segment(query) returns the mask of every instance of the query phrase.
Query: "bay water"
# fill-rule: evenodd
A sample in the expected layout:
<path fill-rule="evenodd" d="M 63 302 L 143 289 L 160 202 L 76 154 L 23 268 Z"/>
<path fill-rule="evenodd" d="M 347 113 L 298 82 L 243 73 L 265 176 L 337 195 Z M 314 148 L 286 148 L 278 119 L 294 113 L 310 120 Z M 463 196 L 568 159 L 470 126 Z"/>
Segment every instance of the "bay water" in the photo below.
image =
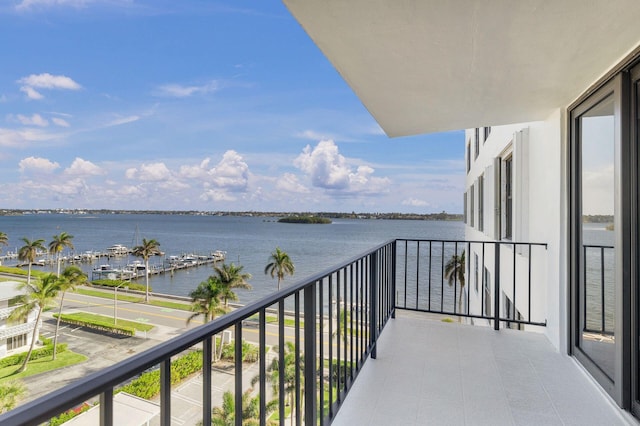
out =
<path fill-rule="evenodd" d="M 286 277 L 282 285 L 287 286 L 364 252 L 378 244 L 394 238 L 429 239 L 464 239 L 464 226 L 463 222 L 443 221 L 352 219 L 334 219 L 332 224 L 295 224 L 277 223 L 277 217 L 245 216 L 214 216 L 170 214 L 92 214 L 82 215 L 60 214 L 32 214 L 17 216 L 0 216 L 0 230 L 9 236 L 9 245 L 2 248 L 2 254 L 19 249 L 23 244 L 20 238 L 43 239 L 47 245 L 55 235 L 65 232 L 73 235 L 74 253 L 79 254 L 88 251 L 103 251 L 115 244 L 121 244 L 130 248 L 141 243 L 142 238 L 157 240 L 166 256 L 191 253 L 204 255 L 219 249 L 226 252 L 226 262 L 240 264 L 251 276 L 252 290 L 238 290 L 239 303 L 247 303 L 260 299 L 277 289 L 277 280 L 263 273 L 270 254 L 278 247 L 288 253 L 295 265 L 295 275 Z M 154 292 L 185 296 L 214 272 L 211 264 L 177 271 L 173 273 L 150 276 L 150 284 Z M 91 270 L 99 264 L 109 263 L 112 267 L 119 268 L 131 262 L 134 258 L 102 258 L 89 263 L 79 264 L 91 278 Z M 163 256 L 156 256 L 150 259 L 150 264 L 162 264 Z M 56 266 L 44 266 L 37 269 L 53 271 Z M 138 283 L 145 283 L 141 277 Z"/>

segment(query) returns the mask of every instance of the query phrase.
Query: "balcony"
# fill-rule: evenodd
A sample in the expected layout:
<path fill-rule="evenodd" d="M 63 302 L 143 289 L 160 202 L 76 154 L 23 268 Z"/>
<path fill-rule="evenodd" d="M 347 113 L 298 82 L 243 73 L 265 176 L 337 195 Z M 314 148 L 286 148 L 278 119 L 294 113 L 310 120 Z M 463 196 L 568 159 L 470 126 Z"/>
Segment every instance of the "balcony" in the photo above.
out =
<path fill-rule="evenodd" d="M 545 267 L 547 254 L 545 244 L 502 242 L 423 240 L 393 240 L 318 274 L 159 345 L 0 416 L 0 425 L 36 424 L 82 404 L 97 407 L 101 425 L 112 425 L 119 414 L 114 394 L 137 387 L 159 389 L 148 398 L 159 406 L 159 414 L 153 422 L 165 425 L 181 423 L 181 398 L 176 395 L 178 366 L 187 356 L 199 369 L 189 376 L 192 395 L 198 394 L 200 418 L 206 426 L 211 423 L 212 409 L 217 406 L 216 415 L 238 425 L 246 421 L 305 424 L 619 424 L 628 420 L 593 383 L 573 359 L 557 353 L 542 334 L 509 329 L 542 329 L 546 323 L 545 302 L 537 295 L 544 290 L 540 273 Z M 231 342 L 225 349 L 232 357 L 223 365 L 228 378 L 223 381 L 210 367 L 228 338 Z M 257 348 L 254 361 L 246 362 L 247 345 Z M 487 270 L 479 274 L 478 262 Z"/>

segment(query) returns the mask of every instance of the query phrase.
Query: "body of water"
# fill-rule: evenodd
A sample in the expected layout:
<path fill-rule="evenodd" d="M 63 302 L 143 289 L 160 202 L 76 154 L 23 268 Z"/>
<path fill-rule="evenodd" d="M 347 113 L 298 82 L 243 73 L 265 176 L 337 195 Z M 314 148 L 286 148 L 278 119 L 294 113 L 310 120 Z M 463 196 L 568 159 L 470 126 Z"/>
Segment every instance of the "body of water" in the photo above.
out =
<path fill-rule="evenodd" d="M 328 225 L 290 224 L 277 223 L 277 218 L 222 216 L 116 214 L 112 215 L 84 215 L 38 214 L 18 216 L 0 216 L 0 230 L 9 236 L 9 246 L 2 247 L 3 253 L 17 250 L 22 244 L 19 238 L 44 239 L 47 245 L 54 236 L 64 231 L 74 236 L 75 253 L 90 251 L 103 251 L 115 244 L 122 244 L 131 248 L 144 238 L 157 240 L 166 256 L 189 253 L 206 254 L 218 249 L 227 252 L 226 262 L 244 265 L 244 272 L 252 273 L 252 291 L 237 291 L 241 304 L 257 300 L 276 290 L 278 281 L 263 273 L 270 254 L 276 246 L 287 252 L 295 264 L 296 272 L 294 277 L 286 276 L 283 286 L 289 285 L 359 254 L 378 244 L 394 238 L 464 239 L 464 226 L 463 222 L 353 219 L 337 219 Z M 185 296 L 213 272 L 213 266 L 200 266 L 170 274 L 151 276 L 150 284 L 155 292 Z M 107 263 L 107 259 L 100 259 L 91 264 L 80 264 L 89 275 L 92 268 L 100 264 Z M 120 267 L 134 259 L 109 259 L 112 267 Z M 164 258 L 157 256 L 150 260 L 150 264 L 161 264 Z M 39 269 L 52 270 L 56 267 L 44 267 Z M 137 280 L 144 284 L 144 279 Z"/>

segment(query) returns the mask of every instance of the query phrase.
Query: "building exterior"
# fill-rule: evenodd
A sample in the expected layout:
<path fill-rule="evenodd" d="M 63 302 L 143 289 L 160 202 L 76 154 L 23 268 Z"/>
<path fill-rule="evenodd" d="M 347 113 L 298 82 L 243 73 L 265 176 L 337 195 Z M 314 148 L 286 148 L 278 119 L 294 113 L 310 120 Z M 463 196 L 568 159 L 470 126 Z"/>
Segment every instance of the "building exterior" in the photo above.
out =
<path fill-rule="evenodd" d="M 465 206 L 468 238 L 547 243 L 546 264 L 533 266 L 537 274 L 535 296 L 545 301 L 545 335 L 558 350 L 576 358 L 619 406 L 640 415 L 640 258 L 638 201 L 640 192 L 638 148 L 640 97 L 640 29 L 633 22 L 640 13 L 640 5 L 628 0 L 586 3 L 575 0 L 530 2 L 416 2 L 407 0 L 382 2 L 311 2 L 285 0 L 285 4 L 390 137 L 466 128 L 466 162 L 467 172 Z M 495 258 L 475 259 L 479 249 L 471 247 L 467 263 L 470 307 L 486 290 L 479 287 L 483 276 L 491 278 Z M 501 309 L 510 309 L 516 318 L 525 312 L 526 301 L 506 290 L 501 295 Z M 500 253 L 526 263 L 526 248 L 505 246 Z"/>
<path fill-rule="evenodd" d="M 8 320 L 10 315 L 16 307 L 15 300 L 24 293 L 18 287 L 18 283 L 11 281 L 0 282 L 0 358 L 26 349 L 31 344 L 31 340 L 36 318 L 35 312 L 31 312 L 26 320 L 20 323 Z"/>

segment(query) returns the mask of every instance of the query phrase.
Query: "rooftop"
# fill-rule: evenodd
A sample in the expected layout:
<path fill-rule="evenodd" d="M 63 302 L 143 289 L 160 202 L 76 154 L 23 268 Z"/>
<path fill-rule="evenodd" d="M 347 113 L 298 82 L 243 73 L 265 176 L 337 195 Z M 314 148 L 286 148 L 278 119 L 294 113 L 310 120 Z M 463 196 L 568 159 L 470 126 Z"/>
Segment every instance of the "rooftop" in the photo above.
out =
<path fill-rule="evenodd" d="M 354 424 L 383 425 L 589 425 L 637 424 L 630 416 L 623 414 L 573 358 L 558 353 L 542 334 L 505 329 L 495 331 L 491 328 L 441 322 L 426 314 L 397 310 L 397 317 L 387 323 L 378 340 L 377 358 L 366 362 L 332 425 L 345 426 Z"/>

